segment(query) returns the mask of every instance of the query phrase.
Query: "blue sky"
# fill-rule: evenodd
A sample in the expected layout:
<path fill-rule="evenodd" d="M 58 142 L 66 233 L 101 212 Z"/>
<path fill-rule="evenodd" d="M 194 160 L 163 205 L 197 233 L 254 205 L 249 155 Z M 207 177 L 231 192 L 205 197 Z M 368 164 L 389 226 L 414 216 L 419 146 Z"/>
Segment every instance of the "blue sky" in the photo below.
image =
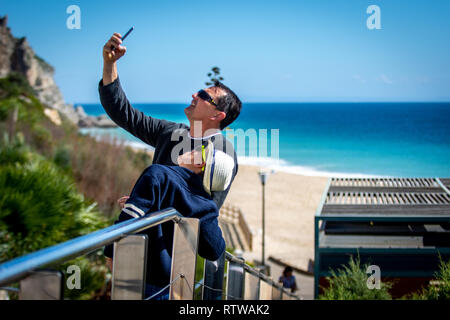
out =
<path fill-rule="evenodd" d="M 0 0 L 0 15 L 8 14 L 10 26 L 15 37 L 26 36 L 36 53 L 56 68 L 55 78 L 67 102 L 99 102 L 97 85 L 102 73 L 101 48 L 113 32 L 125 33 L 131 25 L 136 28 L 125 42 L 128 52 L 119 62 L 119 76 L 130 100 L 134 102 L 189 102 L 192 93 L 205 86 L 207 72 L 215 65 L 220 66 L 226 84 L 236 92 L 244 102 L 361 101 L 450 101 L 450 1 L 353 0 L 283 1 L 142 1 L 130 0 L 88 1 L 62 0 L 20 1 Z M 68 30 L 66 8 L 73 3 L 81 8 L 81 30 Z M 381 30 L 369 30 L 366 25 L 367 15 L 366 10 L 373 3 L 381 8 Z"/>

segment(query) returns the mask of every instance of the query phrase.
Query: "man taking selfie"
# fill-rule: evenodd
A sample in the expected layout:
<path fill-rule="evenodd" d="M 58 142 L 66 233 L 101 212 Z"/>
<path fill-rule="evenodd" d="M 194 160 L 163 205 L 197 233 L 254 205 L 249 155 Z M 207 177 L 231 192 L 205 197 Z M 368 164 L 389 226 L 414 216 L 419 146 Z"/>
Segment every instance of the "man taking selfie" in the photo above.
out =
<path fill-rule="evenodd" d="M 106 112 L 116 124 L 144 142 L 154 147 L 153 164 L 172 166 L 179 166 L 179 157 L 203 146 L 213 145 L 213 149 L 228 155 L 234 163 L 230 172 L 231 177 L 225 189 L 211 189 L 210 196 L 213 202 L 220 209 L 229 191 L 238 169 L 237 157 L 232 145 L 223 135 L 221 131 L 232 123 L 240 114 L 242 103 L 233 91 L 220 82 L 216 82 L 214 86 L 202 89 L 192 95 L 191 103 L 184 111 L 190 125 L 154 118 L 145 114 L 132 106 L 126 96 L 121 86 L 117 70 L 117 61 L 126 54 L 126 48 L 122 44 L 121 35 L 115 32 L 103 48 L 103 77 L 99 84 L 100 100 Z M 148 282 L 147 287 L 153 288 L 146 295 L 157 291 L 168 280 L 163 277 L 153 277 L 147 275 Z M 156 227 L 160 233 L 173 222 L 167 222 Z M 170 256 L 169 250 L 167 246 L 163 249 L 159 248 L 154 249 L 164 251 Z M 108 264 L 112 266 L 112 259 L 107 259 Z M 129 198 L 125 197 L 127 201 L 132 201 L 133 197 Z M 111 256 L 110 252 L 106 256 Z M 142 174 L 138 181 L 143 177 Z"/>

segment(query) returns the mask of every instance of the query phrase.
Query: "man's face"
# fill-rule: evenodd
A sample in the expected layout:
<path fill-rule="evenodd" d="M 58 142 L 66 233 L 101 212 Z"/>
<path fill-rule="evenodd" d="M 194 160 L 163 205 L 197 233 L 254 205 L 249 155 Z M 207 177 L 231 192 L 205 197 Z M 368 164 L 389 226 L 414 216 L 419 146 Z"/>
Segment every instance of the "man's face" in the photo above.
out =
<path fill-rule="evenodd" d="M 192 94 L 192 101 L 190 105 L 186 108 L 184 110 L 187 117 L 190 121 L 205 121 L 209 120 L 214 121 L 218 119 L 216 116 L 222 112 L 219 110 L 211 103 L 198 97 L 198 93 Z M 213 87 L 203 89 L 216 101 L 220 94 L 219 90 Z"/>

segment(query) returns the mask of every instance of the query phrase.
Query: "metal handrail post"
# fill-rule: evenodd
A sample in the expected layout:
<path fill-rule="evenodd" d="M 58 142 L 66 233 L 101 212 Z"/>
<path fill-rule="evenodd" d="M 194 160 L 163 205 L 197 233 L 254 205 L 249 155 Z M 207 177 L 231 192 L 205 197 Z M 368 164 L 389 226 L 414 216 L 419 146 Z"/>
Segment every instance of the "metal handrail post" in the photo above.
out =
<path fill-rule="evenodd" d="M 218 260 L 214 261 L 210 261 L 205 259 L 204 267 L 204 271 L 202 297 L 203 300 L 222 300 L 223 281 L 224 277 L 225 257 L 225 253 L 220 256 Z"/>

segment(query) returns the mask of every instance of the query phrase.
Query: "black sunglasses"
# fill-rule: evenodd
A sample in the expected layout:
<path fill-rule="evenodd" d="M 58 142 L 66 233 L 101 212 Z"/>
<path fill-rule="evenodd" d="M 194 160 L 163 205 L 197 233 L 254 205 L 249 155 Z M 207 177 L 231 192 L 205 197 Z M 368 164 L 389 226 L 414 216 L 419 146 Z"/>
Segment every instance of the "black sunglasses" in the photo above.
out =
<path fill-rule="evenodd" d="M 198 97 L 201 98 L 201 99 L 209 102 L 215 106 L 218 107 L 217 103 L 215 101 L 205 90 L 202 89 L 198 91 Z"/>

